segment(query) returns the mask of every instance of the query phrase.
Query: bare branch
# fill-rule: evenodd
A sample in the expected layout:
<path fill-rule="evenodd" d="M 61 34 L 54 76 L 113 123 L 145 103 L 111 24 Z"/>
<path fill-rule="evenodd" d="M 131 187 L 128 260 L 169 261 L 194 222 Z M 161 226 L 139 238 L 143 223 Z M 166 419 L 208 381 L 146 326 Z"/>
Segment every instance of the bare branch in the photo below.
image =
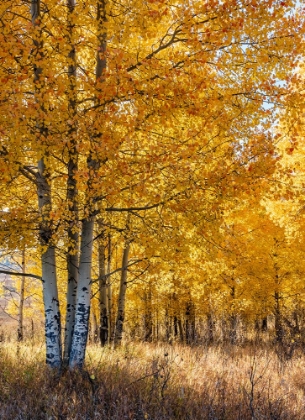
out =
<path fill-rule="evenodd" d="M 6 270 L 0 270 L 0 274 L 5 274 L 15 276 L 29 277 L 34 278 L 41 280 L 42 280 L 42 277 L 37 275 L 28 273 L 14 272 Z"/>

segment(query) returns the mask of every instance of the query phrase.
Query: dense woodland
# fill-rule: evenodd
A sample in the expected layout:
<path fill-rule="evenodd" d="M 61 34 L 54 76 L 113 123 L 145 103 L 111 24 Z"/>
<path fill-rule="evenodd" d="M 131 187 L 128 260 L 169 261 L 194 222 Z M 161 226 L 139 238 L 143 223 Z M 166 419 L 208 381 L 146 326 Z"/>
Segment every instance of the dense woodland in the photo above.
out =
<path fill-rule="evenodd" d="M 211 344 L 215 342 L 243 343 L 248 340 L 273 341 L 287 358 L 305 345 L 305 324 L 304 147 L 304 8 L 298 1 L 230 0 L 226 1 L 134 0 L 118 2 L 111 0 L 1 0 L 0 5 L 0 222 L 1 272 L 16 280 L 13 292 L 3 288 L 2 292 L 8 301 L 5 310 L 18 321 L 18 340 L 24 337 L 23 325 L 32 319 L 36 326 L 45 319 L 46 362 L 51 367 L 83 367 L 89 328 L 92 341 L 117 347 L 124 337 L 134 340 Z"/>

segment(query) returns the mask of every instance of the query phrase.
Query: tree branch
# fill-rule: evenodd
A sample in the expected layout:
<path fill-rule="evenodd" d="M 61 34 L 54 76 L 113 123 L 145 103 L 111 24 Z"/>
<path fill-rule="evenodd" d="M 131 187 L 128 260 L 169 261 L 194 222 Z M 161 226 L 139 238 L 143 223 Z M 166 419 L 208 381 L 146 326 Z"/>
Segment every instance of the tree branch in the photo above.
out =
<path fill-rule="evenodd" d="M 0 274 L 5 274 L 15 276 L 29 277 L 34 278 L 41 280 L 42 280 L 42 277 L 34 274 L 26 273 L 13 272 L 8 270 L 0 270 Z"/>

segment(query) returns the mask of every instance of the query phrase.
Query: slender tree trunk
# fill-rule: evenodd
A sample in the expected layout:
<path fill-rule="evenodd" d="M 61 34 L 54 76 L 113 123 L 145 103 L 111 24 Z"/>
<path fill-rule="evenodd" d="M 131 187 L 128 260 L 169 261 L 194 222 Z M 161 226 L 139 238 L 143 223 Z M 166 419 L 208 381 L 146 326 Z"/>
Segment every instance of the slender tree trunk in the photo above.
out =
<path fill-rule="evenodd" d="M 78 223 L 77 185 L 75 177 L 78 167 L 78 159 L 76 135 L 77 129 L 75 122 L 70 125 L 68 136 L 70 145 L 69 151 L 67 190 L 68 216 L 68 229 L 67 233 L 68 237 L 67 270 L 68 278 L 66 300 L 66 318 L 65 327 L 64 350 L 63 360 L 65 365 L 68 365 L 71 350 L 75 319 L 75 311 L 78 276 L 79 250 L 79 236 L 77 223 Z M 69 115 L 72 122 L 77 113 L 76 100 L 77 102 L 76 83 L 76 58 L 75 47 L 73 43 L 73 24 L 71 20 L 74 12 L 76 4 L 75 0 L 67 0 L 68 12 L 67 20 L 68 22 L 68 41 L 70 46 L 69 59 L 71 63 L 68 69 L 69 87 Z"/>
<path fill-rule="evenodd" d="M 215 323 L 213 319 L 213 317 L 211 313 L 208 313 L 207 316 L 207 338 L 208 344 L 212 344 L 214 341 L 214 335 Z"/>
<path fill-rule="evenodd" d="M 64 349 L 64 361 L 65 365 L 68 365 L 71 350 L 73 333 L 75 324 L 75 316 L 76 300 L 78 277 L 79 273 L 78 268 L 79 261 L 78 260 L 78 254 L 77 250 L 75 255 L 71 249 L 68 251 L 67 262 L 68 282 L 67 286 L 66 303 L 66 319 L 65 326 Z M 77 244 L 78 240 L 78 233 L 72 233 L 69 228 L 68 236 L 70 243 L 74 243 Z"/>
<path fill-rule="evenodd" d="M 284 333 L 282 321 L 282 318 L 280 304 L 280 296 L 279 292 L 276 291 L 274 295 L 275 303 L 274 309 L 275 321 L 275 334 L 277 343 L 281 344 L 283 343 Z"/>
<path fill-rule="evenodd" d="M 178 336 L 178 318 L 175 314 L 173 318 L 173 324 L 174 334 L 175 340 Z"/>
<path fill-rule="evenodd" d="M 236 344 L 237 340 L 237 331 L 238 319 L 236 314 L 231 314 L 229 320 L 229 325 L 230 343 L 232 344 Z"/>
<path fill-rule="evenodd" d="M 171 336 L 171 323 L 169 313 L 169 304 L 167 304 L 165 312 L 165 337 L 167 342 L 170 342 Z"/>
<path fill-rule="evenodd" d="M 157 303 L 156 306 L 156 315 L 155 330 L 155 334 L 153 338 L 156 339 L 157 343 L 159 340 L 159 310 L 158 299 L 158 295 L 156 294 Z"/>
<path fill-rule="evenodd" d="M 237 316 L 231 309 L 231 313 L 229 317 L 229 339 L 231 344 L 236 344 L 237 340 L 237 325 L 238 321 Z M 230 294 L 231 298 L 232 305 L 236 297 L 235 288 L 233 285 L 231 288 Z M 234 281 L 233 277 L 232 280 L 233 281 Z"/>
<path fill-rule="evenodd" d="M 97 176 L 101 163 L 97 155 L 95 146 L 97 141 L 101 142 L 102 136 L 102 132 L 98 132 L 94 130 L 90 134 L 90 153 L 87 159 L 87 169 L 89 174 L 89 178 L 87 186 L 86 209 L 89 215 L 82 221 L 81 244 L 79 263 L 79 276 L 77 290 L 75 318 L 75 322 L 69 362 L 69 367 L 73 368 L 77 367 L 81 369 L 84 363 L 89 326 L 91 287 L 91 271 L 92 257 L 93 235 L 95 219 L 93 215 L 95 211 L 95 197 L 91 195 L 95 188 L 94 185 L 98 180 Z M 104 72 L 106 68 L 106 31 L 105 27 L 106 17 L 106 0 L 97 0 L 97 13 L 96 18 L 98 27 L 97 38 L 97 46 L 95 76 L 97 85 L 101 83 L 104 79 Z M 96 105 L 100 104 L 101 100 L 98 94 L 95 98 Z M 103 92 L 100 87 L 101 96 Z"/>
<path fill-rule="evenodd" d="M 107 249 L 108 247 L 107 264 L 107 290 L 108 312 L 108 344 L 110 345 L 113 335 L 113 313 L 112 293 L 111 276 L 110 277 L 111 269 L 111 262 L 112 248 L 111 237 L 109 233 L 108 238 L 108 244 Z"/>
<path fill-rule="evenodd" d="M 61 332 L 61 324 L 57 286 L 56 265 L 55 248 L 51 242 L 52 238 L 52 228 L 49 215 L 52 207 L 51 198 L 51 189 L 48 170 L 45 165 L 44 158 L 38 162 L 38 172 L 36 175 L 36 180 L 38 199 L 38 205 L 41 218 L 39 233 L 40 243 L 42 247 L 42 253 L 41 257 L 42 269 L 43 294 L 45 317 L 46 355 L 46 364 L 53 368 L 60 368 L 62 363 Z M 42 69 L 34 63 L 35 96 L 39 98 L 44 82 L 42 76 Z M 37 38 L 33 40 L 34 47 L 33 56 L 43 58 L 43 43 L 41 30 L 37 27 Z M 33 25 L 37 26 L 40 15 L 40 0 L 31 0 L 31 20 Z M 36 123 L 36 128 L 42 137 L 46 138 L 49 135 L 42 116 Z M 47 114 L 43 104 L 38 99 L 37 103 L 42 115 Z"/>
<path fill-rule="evenodd" d="M 120 284 L 118 304 L 118 308 L 116 322 L 115 326 L 114 341 L 114 347 L 120 345 L 122 339 L 123 331 L 125 316 L 125 303 L 126 299 L 127 281 L 127 276 L 128 268 L 127 270 L 130 246 L 130 242 L 127 242 L 123 251 L 122 264 L 122 268 Z"/>
<path fill-rule="evenodd" d="M 72 344 L 69 363 L 70 368 L 74 368 L 77 367 L 81 369 L 84 363 L 89 326 L 90 305 L 91 289 L 91 275 L 92 253 L 93 241 L 94 217 L 86 219 L 82 222 L 81 243 L 79 269 L 79 278 L 77 292 L 75 322 Z"/>
<path fill-rule="evenodd" d="M 148 342 L 152 341 L 153 325 L 152 318 L 152 301 L 151 303 L 152 297 L 151 286 L 149 283 L 149 288 L 147 292 L 145 292 L 144 297 L 144 306 L 145 304 L 144 313 L 144 342 Z"/>
<path fill-rule="evenodd" d="M 195 316 L 194 305 L 191 299 L 189 301 L 186 306 L 185 317 L 185 328 L 186 342 L 187 344 L 191 344 L 195 339 Z"/>
<path fill-rule="evenodd" d="M 61 324 L 58 293 L 57 284 L 56 265 L 55 247 L 50 243 L 52 236 L 52 232 L 48 216 L 51 205 L 51 189 L 44 174 L 45 172 L 44 162 L 41 160 L 38 165 L 39 169 L 38 184 L 39 207 L 42 219 L 40 226 L 40 241 L 44 250 L 42 253 L 42 272 L 43 294 L 45 317 L 46 354 L 46 362 L 51 367 L 60 368 L 62 363 L 61 332 Z"/>
<path fill-rule="evenodd" d="M 32 342 L 34 342 L 35 336 L 35 331 L 34 322 L 32 318 L 31 323 L 31 338 Z"/>
<path fill-rule="evenodd" d="M 181 318 L 180 314 L 179 316 L 178 314 L 178 328 L 180 340 L 183 344 L 184 340 L 184 335 L 183 324 Z"/>
<path fill-rule="evenodd" d="M 99 250 L 98 248 L 99 256 L 99 295 L 100 317 L 100 340 L 101 346 L 105 346 L 108 342 L 109 328 L 108 292 L 107 288 L 108 284 L 108 280 L 106 274 L 105 248 L 104 241 L 105 239 L 103 235 L 99 242 Z"/>
<path fill-rule="evenodd" d="M 173 333 L 175 340 L 179 340 L 180 342 L 184 342 L 184 335 L 183 324 L 181 320 L 180 314 L 176 315 L 174 315 L 173 320 Z"/>
<path fill-rule="evenodd" d="M 262 320 L 262 332 L 266 332 L 268 329 L 268 324 L 267 317 L 264 317 Z"/>
<path fill-rule="evenodd" d="M 179 340 L 182 342 L 184 342 L 184 334 L 183 325 L 179 308 L 179 304 L 176 293 L 173 293 L 172 297 L 174 305 L 174 311 L 175 311 L 173 319 L 173 324 L 174 336 L 176 339 L 179 335 Z"/>
<path fill-rule="evenodd" d="M 25 288 L 25 276 L 21 276 L 20 295 L 19 305 L 18 316 L 18 324 L 17 339 L 19 342 L 23 341 L 24 337 L 23 330 L 23 322 L 24 308 Z M 25 260 L 25 251 L 23 248 L 22 255 L 22 272 L 24 275 L 26 271 Z"/>
<path fill-rule="evenodd" d="M 300 326 L 298 312 L 295 310 L 293 313 L 293 317 L 295 324 L 295 329 L 294 327 L 295 334 L 300 334 L 301 330 L 300 332 Z"/>
<path fill-rule="evenodd" d="M 62 355 L 61 354 L 62 350 L 61 345 L 61 324 L 58 294 L 57 285 L 55 255 L 55 248 L 50 245 L 42 255 L 42 271 L 43 295 L 45 314 L 45 325 L 46 347 L 46 362 L 51 367 L 60 368 L 62 360 L 61 359 Z"/>
<path fill-rule="evenodd" d="M 98 327 L 97 318 L 95 312 L 93 308 L 91 308 L 91 342 L 93 343 L 97 343 L 98 341 L 98 335 L 99 337 L 98 330 L 99 330 Z"/>

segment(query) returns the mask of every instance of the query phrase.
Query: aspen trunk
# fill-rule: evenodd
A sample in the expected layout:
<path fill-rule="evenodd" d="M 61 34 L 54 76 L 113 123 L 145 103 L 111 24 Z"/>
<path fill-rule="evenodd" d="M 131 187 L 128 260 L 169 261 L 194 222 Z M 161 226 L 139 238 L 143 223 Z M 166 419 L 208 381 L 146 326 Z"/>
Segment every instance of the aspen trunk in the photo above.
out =
<path fill-rule="evenodd" d="M 149 285 L 149 288 L 148 292 L 145 292 L 144 299 L 144 306 L 145 304 L 144 313 L 144 342 L 148 342 L 152 341 L 153 325 L 152 318 L 152 304 L 151 299 L 152 301 L 151 285 Z"/>
<path fill-rule="evenodd" d="M 90 153 L 87 159 L 87 168 L 90 175 L 88 182 L 87 210 L 90 215 L 82 222 L 81 241 L 81 245 L 79 261 L 79 276 L 77 290 L 75 317 L 75 322 L 69 362 L 69 367 L 73 368 L 77 367 L 81 369 L 84 363 L 89 326 L 91 287 L 91 271 L 92 257 L 93 235 L 95 219 L 93 215 L 94 209 L 94 200 L 90 195 L 93 183 L 97 182 L 96 175 L 101 162 L 97 158 L 94 145 L 95 140 L 101 141 L 102 133 L 95 133 L 91 135 L 92 141 Z M 106 67 L 106 33 L 105 29 L 106 15 L 106 4 L 105 0 L 97 0 L 97 13 L 96 18 L 99 28 L 97 43 L 96 63 L 95 76 L 97 82 L 102 81 Z M 96 96 L 94 101 L 98 104 L 101 100 Z"/>
<path fill-rule="evenodd" d="M 37 187 L 38 185 L 39 208 L 42 219 L 39 233 L 41 245 L 44 249 L 41 256 L 42 272 L 43 296 L 45 316 L 46 357 L 46 364 L 53 368 L 60 368 L 62 363 L 61 328 L 61 322 L 57 284 L 55 247 L 51 244 L 52 231 L 48 218 L 49 209 L 51 208 L 51 194 L 50 187 L 44 174 L 44 163 L 41 159 L 39 163 L 39 173 Z"/>
<path fill-rule="evenodd" d="M 178 326 L 179 335 L 181 343 L 182 342 L 184 342 L 184 334 L 182 321 L 180 315 L 179 315 L 177 320 Z"/>
<path fill-rule="evenodd" d="M 301 330 L 300 331 L 300 326 L 298 312 L 296 311 L 293 312 L 293 317 L 295 324 L 295 329 L 294 327 L 295 334 L 300 334 Z"/>
<path fill-rule="evenodd" d="M 207 316 L 207 340 L 208 344 L 212 344 L 214 342 L 214 338 L 215 322 L 211 313 L 208 313 Z"/>
<path fill-rule="evenodd" d="M 105 246 L 103 242 L 104 238 L 103 237 L 99 244 L 99 294 L 100 316 L 100 340 L 101 346 L 105 346 L 108 342 L 109 330 L 109 323 L 108 296 L 107 289 L 108 283 L 106 274 L 105 253 Z"/>
<path fill-rule="evenodd" d="M 42 254 L 42 271 L 43 291 L 43 295 L 45 315 L 45 325 L 46 347 L 46 363 L 51 367 L 60 368 L 62 363 L 61 332 L 61 324 L 60 315 L 58 294 L 56 276 L 55 248 L 51 246 Z"/>
<path fill-rule="evenodd" d="M 130 247 L 130 243 L 128 241 L 123 251 L 122 264 L 122 270 L 121 274 L 119 294 L 117 315 L 115 327 L 114 340 L 114 347 L 118 346 L 121 342 L 123 333 L 124 322 L 125 318 L 125 303 L 126 299 L 127 281 L 127 273 L 128 259 Z"/>
<path fill-rule="evenodd" d="M 175 340 L 178 336 L 178 318 L 175 314 L 173 318 L 173 324 L 174 334 Z"/>
<path fill-rule="evenodd" d="M 110 277 L 111 269 L 111 256 L 112 250 L 111 237 L 109 233 L 108 238 L 108 246 L 107 267 L 107 291 L 108 311 L 108 345 L 109 343 L 110 345 L 113 334 L 112 333 L 112 327 L 113 323 L 112 318 L 113 307 L 112 298 L 112 294 L 111 275 Z"/>
<path fill-rule="evenodd" d="M 195 311 L 193 302 L 190 299 L 186 306 L 185 317 L 185 330 L 186 342 L 187 344 L 191 344 L 195 339 Z"/>
<path fill-rule="evenodd" d="M 238 319 L 236 314 L 232 314 L 229 319 L 229 327 L 230 343 L 232 344 L 236 344 L 237 340 L 237 331 Z"/>
<path fill-rule="evenodd" d="M 254 326 L 255 330 L 259 333 L 260 332 L 266 332 L 268 330 L 267 317 L 262 317 L 264 318 L 258 318 L 255 320 L 255 324 Z"/>
<path fill-rule="evenodd" d="M 40 159 L 38 163 L 38 171 L 36 175 L 36 181 L 38 200 L 38 206 L 41 218 L 39 230 L 39 237 L 42 248 L 41 260 L 42 268 L 43 298 L 44 302 L 45 320 L 46 354 L 46 364 L 53 368 L 60 368 L 62 363 L 61 332 L 61 325 L 57 285 L 56 266 L 55 248 L 51 242 L 52 238 L 52 228 L 49 215 L 52 207 L 51 198 L 51 190 L 49 173 L 45 165 L 44 159 Z M 37 104 L 42 116 L 36 120 L 36 130 L 44 137 L 48 137 L 48 130 L 44 123 L 44 116 L 46 113 L 43 102 L 38 99 Z M 35 96 L 39 99 L 44 82 L 41 76 L 43 70 L 34 62 Z M 34 50 L 33 55 L 34 57 L 38 56 L 43 57 L 43 43 L 41 30 L 37 29 L 37 38 L 33 39 Z M 40 15 L 40 0 L 31 0 L 31 21 L 34 26 L 37 26 Z"/>
<path fill-rule="evenodd" d="M 76 300 L 78 277 L 78 254 L 70 254 L 68 249 L 67 263 L 68 281 L 66 299 L 66 319 L 65 326 L 64 349 L 64 353 L 63 358 L 66 365 L 68 364 L 71 350 L 73 333 L 75 324 L 75 314 Z M 74 234 L 68 231 L 68 236 L 69 240 L 78 241 L 78 234 Z"/>
<path fill-rule="evenodd" d="M 175 315 L 173 318 L 173 325 L 174 333 L 174 337 L 179 339 L 179 341 L 184 342 L 184 335 L 183 326 L 180 315 Z"/>
<path fill-rule="evenodd" d="M 68 216 L 68 229 L 67 233 L 68 237 L 67 272 L 68 278 L 66 300 L 66 315 L 65 326 L 64 349 L 63 361 L 65 365 L 68 365 L 72 343 L 75 319 L 75 309 L 78 278 L 79 242 L 79 236 L 77 228 L 78 215 L 77 194 L 78 194 L 75 176 L 78 168 L 78 159 L 76 135 L 77 128 L 74 122 L 70 128 L 68 135 L 70 144 L 69 153 L 68 169 L 67 192 L 67 200 L 69 213 Z M 76 87 L 76 58 L 75 47 L 73 44 L 73 25 L 71 18 L 76 6 L 75 0 L 67 0 L 68 14 L 67 18 L 68 24 L 68 39 L 70 46 L 69 58 L 71 63 L 68 69 L 69 85 L 69 112 L 72 122 L 77 112 L 76 102 L 77 98 Z"/>
<path fill-rule="evenodd" d="M 19 342 L 23 341 L 24 337 L 23 328 L 23 322 L 24 306 L 25 286 L 25 276 L 21 276 L 20 295 L 19 305 L 18 314 L 18 323 L 17 338 L 18 342 Z M 26 271 L 25 268 L 25 250 L 23 250 L 22 253 L 22 272 L 24 275 Z"/>
<path fill-rule="evenodd" d="M 280 305 L 280 296 L 279 292 L 275 292 L 274 296 L 275 302 L 274 312 L 275 318 L 275 334 L 277 343 L 282 344 L 283 344 L 284 332 L 283 327 L 281 310 Z"/>
<path fill-rule="evenodd" d="M 230 316 L 229 317 L 229 339 L 231 344 L 236 344 L 237 340 L 237 326 L 238 322 L 237 315 L 233 313 L 233 311 L 231 308 L 231 312 Z M 230 291 L 231 301 L 231 307 L 232 308 L 232 306 L 236 297 L 235 286 L 232 286 Z M 233 281 L 234 281 L 233 277 L 232 280 Z"/>
<path fill-rule="evenodd" d="M 95 312 L 93 308 L 91 308 L 91 329 L 90 327 L 91 332 L 91 336 L 90 338 L 92 343 L 96 343 L 98 340 L 98 327 L 97 318 Z"/>
<path fill-rule="evenodd" d="M 79 269 L 79 279 L 77 291 L 76 307 L 74 333 L 73 334 L 72 345 L 69 362 L 69 367 L 73 368 L 77 367 L 81 369 L 84 363 L 89 326 L 90 305 L 91 289 L 91 275 L 92 253 L 93 239 L 94 221 L 94 217 L 84 220 L 82 223 L 81 243 Z"/>
<path fill-rule="evenodd" d="M 159 310 L 158 299 L 157 297 L 156 313 L 155 331 L 155 338 L 158 342 L 159 340 Z"/>
<path fill-rule="evenodd" d="M 58 293 L 57 287 L 56 264 L 55 247 L 50 243 L 52 236 L 52 232 L 48 216 L 51 206 L 51 189 L 45 174 L 46 170 L 42 159 L 38 164 L 39 172 L 37 178 L 38 202 L 42 220 L 41 220 L 39 233 L 41 246 L 44 250 L 41 257 L 42 269 L 43 297 L 44 302 L 45 320 L 46 352 L 46 363 L 51 367 L 57 368 L 61 367 L 62 360 L 61 335 L 61 324 Z"/>
<path fill-rule="evenodd" d="M 171 338 L 171 323 L 169 313 L 169 303 L 166 307 L 165 314 L 165 337 L 167 342 L 169 342 Z"/>

